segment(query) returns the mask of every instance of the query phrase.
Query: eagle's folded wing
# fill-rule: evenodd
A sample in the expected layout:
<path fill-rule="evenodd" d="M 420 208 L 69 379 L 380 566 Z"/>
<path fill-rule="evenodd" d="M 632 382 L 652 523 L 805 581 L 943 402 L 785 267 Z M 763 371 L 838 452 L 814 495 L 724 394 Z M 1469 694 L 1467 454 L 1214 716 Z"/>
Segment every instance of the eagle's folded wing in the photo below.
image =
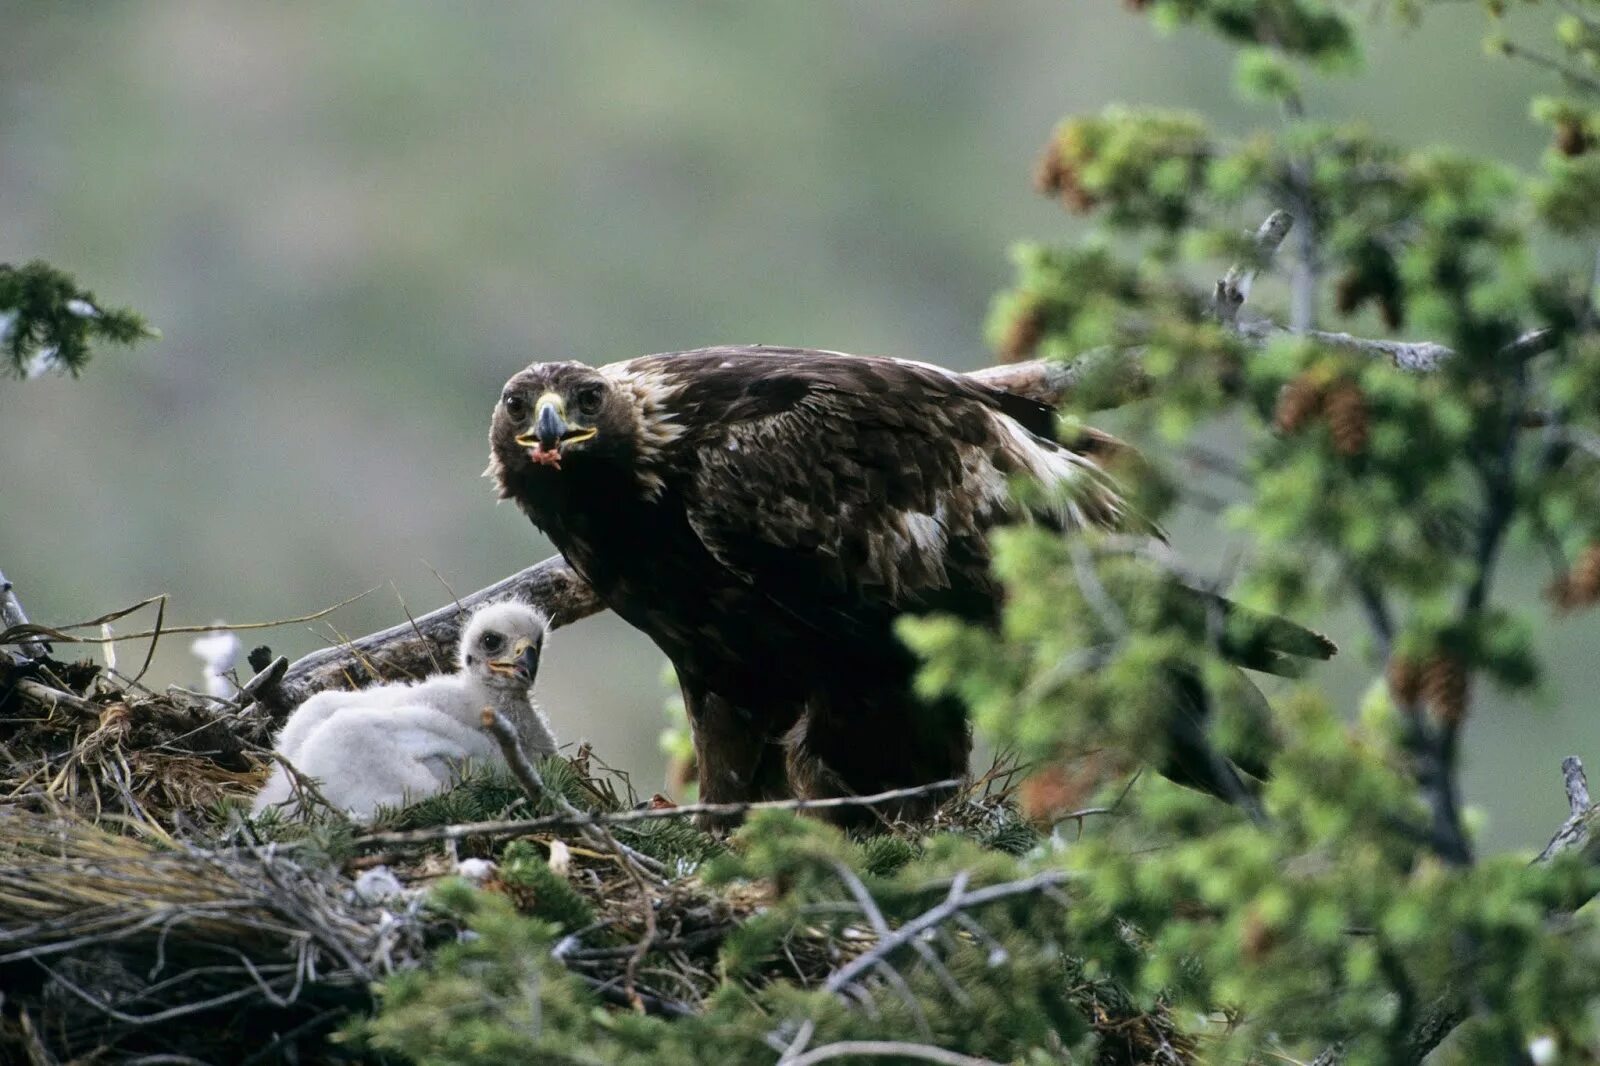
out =
<path fill-rule="evenodd" d="M 1109 479 L 1093 460 L 1038 436 L 1002 410 L 1003 398 L 948 372 L 914 363 L 842 356 L 822 361 L 813 355 L 802 362 L 775 356 L 680 368 L 694 373 L 695 432 L 679 443 L 689 476 L 680 486 L 689 522 L 712 555 L 792 612 L 815 614 L 816 624 L 834 624 L 850 612 L 952 606 L 965 597 L 993 599 L 984 538 L 992 525 L 1009 518 L 1037 517 L 1069 528 L 1120 525 L 1124 508 Z M 1030 507 L 1020 507 L 1011 499 L 1010 479 L 1031 478 L 1045 490 Z"/>

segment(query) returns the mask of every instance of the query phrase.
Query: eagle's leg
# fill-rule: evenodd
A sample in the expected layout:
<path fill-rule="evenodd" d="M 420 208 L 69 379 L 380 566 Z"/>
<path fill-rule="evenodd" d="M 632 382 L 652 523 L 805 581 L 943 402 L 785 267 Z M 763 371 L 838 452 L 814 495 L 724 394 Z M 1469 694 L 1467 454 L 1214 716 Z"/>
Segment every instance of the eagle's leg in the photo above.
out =
<path fill-rule="evenodd" d="M 767 720 L 697 683 L 685 679 L 680 685 L 691 726 L 696 758 L 700 801 L 707 803 L 741 803 L 781 798 L 789 794 L 781 744 L 781 728 L 775 732 Z M 739 817 L 700 815 L 696 822 L 704 829 L 725 828 L 738 823 Z"/>
<path fill-rule="evenodd" d="M 816 694 L 786 739 L 789 780 L 797 795 L 806 798 L 860 795 L 924 785 L 966 775 L 972 735 L 962 705 L 950 699 L 921 704 L 900 694 L 843 707 L 835 706 L 826 694 Z M 898 819 L 915 820 L 928 818 L 950 794 L 946 791 L 865 808 L 838 808 L 826 816 L 837 824 L 850 827 L 869 827 Z"/>

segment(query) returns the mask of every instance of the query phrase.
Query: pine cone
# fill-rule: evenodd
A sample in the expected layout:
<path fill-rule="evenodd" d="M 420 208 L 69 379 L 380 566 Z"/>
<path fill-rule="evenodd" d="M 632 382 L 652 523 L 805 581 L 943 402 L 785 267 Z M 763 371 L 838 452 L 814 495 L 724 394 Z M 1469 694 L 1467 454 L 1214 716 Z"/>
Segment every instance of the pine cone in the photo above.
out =
<path fill-rule="evenodd" d="M 1565 118 L 1558 123 L 1555 136 L 1555 146 L 1562 155 L 1569 157 L 1580 156 L 1589 150 L 1591 142 L 1582 122 L 1571 118 Z"/>
<path fill-rule="evenodd" d="M 1365 451 L 1369 433 L 1369 415 L 1362 390 L 1353 380 L 1345 379 L 1338 382 L 1328 390 L 1324 405 L 1335 450 L 1347 457 L 1353 457 Z"/>
<path fill-rule="evenodd" d="M 1278 937 L 1253 908 L 1246 918 L 1241 934 L 1241 946 L 1244 957 L 1251 962 L 1257 962 L 1274 947 Z"/>
<path fill-rule="evenodd" d="M 1456 726 L 1465 718 L 1469 701 L 1470 675 L 1464 664 L 1447 653 L 1435 656 L 1426 663 L 1421 672 L 1421 695 L 1436 718 L 1447 725 Z"/>
<path fill-rule="evenodd" d="M 999 353 L 1002 362 L 1009 363 L 1022 361 L 1032 357 L 1044 332 L 1044 316 L 1037 302 L 1031 299 L 1015 310 L 1001 340 Z"/>
<path fill-rule="evenodd" d="M 1600 601 L 1600 544 L 1590 544 L 1582 550 L 1570 569 L 1559 575 L 1545 590 L 1545 595 L 1559 610 L 1568 611 L 1592 606 Z"/>
<path fill-rule="evenodd" d="M 1062 159 L 1059 141 L 1053 138 L 1047 146 L 1036 167 L 1034 178 L 1034 188 L 1042 194 L 1053 197 L 1059 195 L 1067 176 L 1067 169 Z"/>
<path fill-rule="evenodd" d="M 1414 706 L 1420 698 L 1422 685 L 1422 672 L 1416 660 L 1400 654 L 1392 656 L 1387 666 L 1386 675 L 1390 689 L 1397 703 L 1402 706 Z"/>
<path fill-rule="evenodd" d="M 1570 573 L 1570 586 L 1575 598 L 1575 606 L 1590 606 L 1600 601 L 1600 543 L 1590 543 L 1579 556 Z"/>
<path fill-rule="evenodd" d="M 1274 425 L 1280 433 L 1296 433 L 1321 413 L 1323 402 L 1323 389 L 1310 371 L 1305 371 L 1287 383 L 1280 393 L 1274 415 Z"/>

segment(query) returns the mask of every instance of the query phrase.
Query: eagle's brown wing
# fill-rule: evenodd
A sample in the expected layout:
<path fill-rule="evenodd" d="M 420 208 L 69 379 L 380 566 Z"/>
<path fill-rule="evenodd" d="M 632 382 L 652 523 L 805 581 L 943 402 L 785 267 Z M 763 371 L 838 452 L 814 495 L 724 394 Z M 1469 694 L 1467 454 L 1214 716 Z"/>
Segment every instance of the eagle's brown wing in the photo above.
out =
<path fill-rule="evenodd" d="M 823 606 L 830 621 L 857 605 L 897 609 L 948 604 L 950 596 L 992 594 L 983 537 L 1000 521 L 1035 518 L 1071 527 L 1120 525 L 1125 511 L 1112 483 L 1093 461 L 1030 431 L 1014 415 L 1031 416 L 1040 429 L 1050 425 L 1049 409 L 924 364 L 805 351 L 724 349 L 634 361 L 640 370 L 671 383 L 680 423 L 692 427 L 665 450 L 692 528 L 719 562 L 767 590 L 781 606 L 810 615 Z M 1049 489 L 1034 507 L 1014 505 L 1007 482 L 1014 477 L 1032 479 Z"/>

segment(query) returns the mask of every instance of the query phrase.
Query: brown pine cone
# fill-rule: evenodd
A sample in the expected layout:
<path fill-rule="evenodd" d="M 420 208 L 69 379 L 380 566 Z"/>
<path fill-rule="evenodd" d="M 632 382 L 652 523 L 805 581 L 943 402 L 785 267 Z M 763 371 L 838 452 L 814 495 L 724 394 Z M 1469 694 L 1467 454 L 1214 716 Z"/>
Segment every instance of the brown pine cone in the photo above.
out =
<path fill-rule="evenodd" d="M 1561 611 L 1569 611 L 1591 606 L 1600 601 L 1600 544 L 1590 544 L 1581 551 L 1570 569 L 1556 577 L 1544 590 L 1545 597 Z"/>
<path fill-rule="evenodd" d="M 1392 656 L 1387 666 L 1386 675 L 1390 689 L 1397 703 L 1402 706 L 1411 706 L 1416 704 L 1420 698 L 1422 685 L 1422 672 L 1416 660 L 1400 654 Z"/>
<path fill-rule="evenodd" d="M 1572 606 L 1591 606 L 1600 601 L 1600 543 L 1590 543 L 1580 554 L 1568 575 L 1568 586 L 1573 598 Z"/>
<path fill-rule="evenodd" d="M 1329 388 L 1324 401 L 1324 408 L 1328 421 L 1335 450 L 1348 458 L 1365 452 L 1369 433 L 1369 417 L 1364 395 L 1359 385 L 1348 379 L 1343 379 Z"/>
<path fill-rule="evenodd" d="M 1436 718 L 1446 725 L 1458 725 L 1466 717 L 1470 692 L 1470 675 L 1464 664 L 1446 653 L 1435 656 L 1426 663 L 1421 673 L 1421 695 Z"/>
<path fill-rule="evenodd" d="M 1068 171 L 1062 159 L 1059 141 L 1053 138 L 1048 144 L 1036 167 L 1034 178 L 1034 187 L 1040 193 L 1052 197 L 1060 194 L 1068 174 Z"/>
<path fill-rule="evenodd" d="M 1257 911 L 1253 909 L 1246 918 L 1241 933 L 1241 948 L 1246 959 L 1251 962 L 1257 962 L 1275 946 L 1278 938 L 1272 929 L 1268 927 Z"/>
<path fill-rule="evenodd" d="M 1574 157 L 1584 154 L 1591 146 L 1591 142 L 1582 122 L 1576 119 L 1566 118 L 1558 123 L 1555 136 L 1555 147 L 1563 156 Z"/>
<path fill-rule="evenodd" d="M 999 354 L 1002 362 L 1009 363 L 1022 361 L 1032 357 L 1044 332 L 1044 317 L 1037 300 L 1029 299 L 1018 307 L 1011 317 L 1000 343 Z"/>
<path fill-rule="evenodd" d="M 1323 388 L 1310 371 L 1304 371 L 1285 385 L 1280 393 L 1274 415 L 1274 426 L 1281 433 L 1296 433 L 1321 413 L 1323 405 Z"/>

